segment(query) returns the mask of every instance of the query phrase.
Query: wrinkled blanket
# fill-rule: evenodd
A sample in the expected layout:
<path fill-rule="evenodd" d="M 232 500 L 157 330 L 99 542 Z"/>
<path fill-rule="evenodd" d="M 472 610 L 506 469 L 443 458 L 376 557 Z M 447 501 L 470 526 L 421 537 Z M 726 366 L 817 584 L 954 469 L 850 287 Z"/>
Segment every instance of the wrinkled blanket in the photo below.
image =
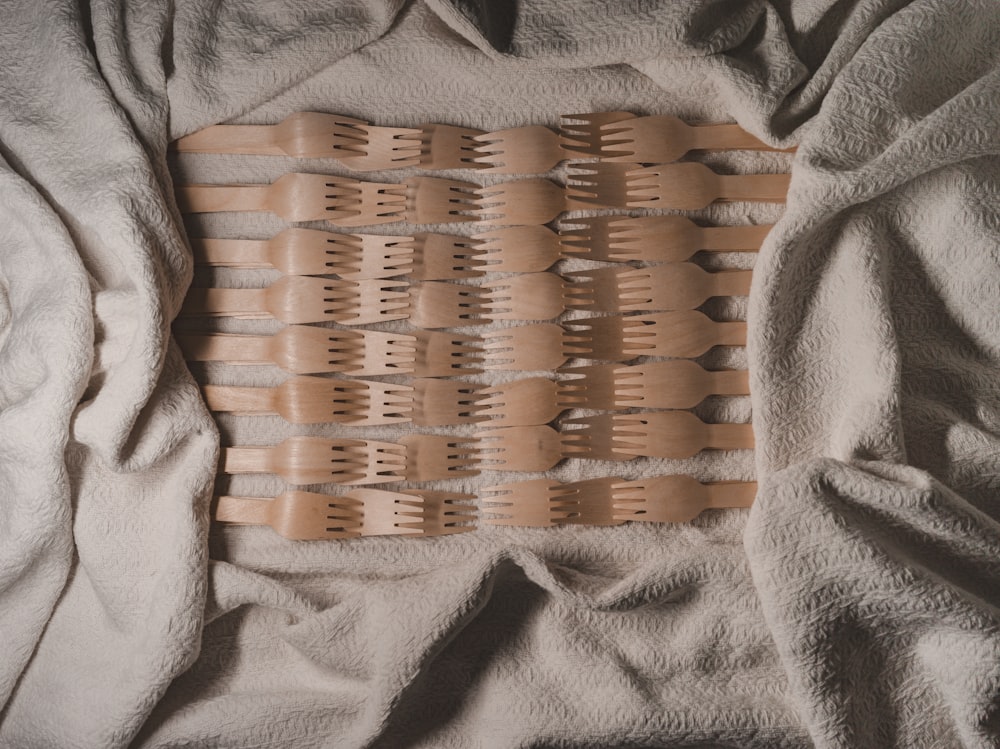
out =
<path fill-rule="evenodd" d="M 994 747 L 1000 741 L 1000 6 L 991 0 L 629 0 L 424 0 L 91 2 L 12 0 L 0 12 L 0 634 L 0 747 L 228 746 L 324 747 Z M 691 471 L 754 470 L 761 489 L 752 511 L 715 511 L 689 524 L 667 527 L 488 529 L 441 539 L 290 543 L 263 529 L 213 529 L 208 519 L 220 441 L 240 435 L 235 421 L 212 421 L 170 332 L 194 270 L 172 180 L 231 173 L 264 182 L 289 163 L 216 157 L 175 164 L 168 142 L 213 122 L 272 122 L 303 109 L 343 113 L 391 126 L 437 121 L 486 128 L 557 122 L 559 113 L 616 109 L 736 122 L 774 145 L 798 146 L 787 207 L 760 254 L 747 313 L 757 465 L 696 463 Z M 730 223 L 768 218 L 736 205 L 704 216 Z M 720 169 L 753 166 L 750 161 L 718 161 Z"/>

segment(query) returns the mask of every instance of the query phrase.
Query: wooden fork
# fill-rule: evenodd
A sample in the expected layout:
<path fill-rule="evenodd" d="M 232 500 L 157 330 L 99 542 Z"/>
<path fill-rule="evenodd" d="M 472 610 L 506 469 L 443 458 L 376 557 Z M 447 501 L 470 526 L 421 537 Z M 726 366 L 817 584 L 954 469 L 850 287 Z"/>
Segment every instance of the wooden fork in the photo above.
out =
<path fill-rule="evenodd" d="M 483 470 L 533 472 L 549 470 L 565 458 L 572 457 L 607 460 L 628 460 L 636 456 L 621 452 L 619 443 L 610 429 L 603 431 L 587 427 L 560 432 L 546 425 L 512 426 L 491 429 L 477 433 L 475 437 L 480 450 L 480 463 Z"/>
<path fill-rule="evenodd" d="M 497 174 L 536 174 L 545 172 L 553 168 L 561 161 L 571 156 L 563 147 L 562 139 L 558 133 L 541 125 L 533 125 L 488 132 L 473 137 L 475 157 L 472 161 L 486 172 Z"/>
<path fill-rule="evenodd" d="M 290 437 L 275 446 L 259 447 L 228 447 L 223 450 L 223 472 L 229 474 L 252 473 L 274 473 L 295 485 L 334 483 L 355 485 L 385 483 L 405 480 L 415 482 L 442 480 L 478 475 L 477 448 L 467 441 L 444 435 L 411 434 L 405 436 L 397 443 L 350 439 L 332 439 L 298 436 Z"/>
<path fill-rule="evenodd" d="M 491 320 L 549 320 L 561 316 L 567 309 L 579 309 L 590 310 L 596 308 L 596 300 L 592 286 L 568 283 L 558 274 L 541 272 L 515 275 L 500 280 L 488 282 L 482 286 L 488 291 L 487 314 Z"/>
<path fill-rule="evenodd" d="M 711 297 L 726 296 L 746 296 L 749 292 L 752 279 L 752 270 L 742 270 L 707 272 L 693 263 L 683 262 L 640 268 L 603 268 L 567 273 L 565 278 L 574 282 L 571 288 L 573 308 L 599 312 L 665 311 L 694 309 Z"/>
<path fill-rule="evenodd" d="M 290 326 L 271 336 L 224 334 L 178 334 L 176 338 L 188 361 L 215 361 L 233 364 L 273 364 L 293 374 L 341 373 L 357 376 L 373 376 L 399 374 L 411 374 L 418 377 L 442 377 L 475 374 L 482 371 L 483 353 L 479 339 L 468 336 L 432 331 L 418 331 L 408 334 L 401 334 L 370 330 L 341 330 L 304 326 Z"/>
<path fill-rule="evenodd" d="M 547 425 L 567 409 L 589 407 L 588 396 L 595 397 L 588 391 L 587 383 L 575 381 L 559 382 L 543 377 L 534 377 L 517 380 L 483 389 L 477 393 L 476 405 L 491 427 Z"/>
<path fill-rule="evenodd" d="M 337 423 L 359 426 L 393 424 L 411 421 L 415 389 L 410 386 L 375 381 L 299 376 L 288 380 L 273 388 L 203 385 L 202 389 L 209 409 L 216 412 L 231 412 L 243 415 L 264 414 L 278 414 L 288 422 L 298 424 Z"/>
<path fill-rule="evenodd" d="M 481 130 L 441 124 L 428 124 L 421 127 L 420 167 L 431 170 L 474 169 L 482 168 L 476 160 L 478 155 L 476 151 L 477 143 L 475 139 L 485 132 Z"/>
<path fill-rule="evenodd" d="M 545 479 L 516 482 L 489 487 L 486 491 L 496 495 L 483 498 L 484 523 L 492 525 L 508 525 L 538 527 L 549 527 L 568 524 L 617 525 L 625 521 L 616 518 L 611 496 L 615 478 L 596 478 L 572 483 L 561 483 Z"/>
<path fill-rule="evenodd" d="M 543 225 L 496 228 L 473 236 L 477 243 L 476 248 L 480 254 L 477 257 L 490 272 L 516 273 L 530 273 L 544 271 L 563 258 L 577 256 L 588 257 L 588 250 L 578 244 L 571 247 L 564 246 L 560 236 Z"/>
<path fill-rule="evenodd" d="M 706 449 L 730 450 L 754 448 L 752 424 L 706 424 L 688 411 L 659 411 L 630 414 L 601 414 L 565 420 L 564 425 L 577 425 L 581 427 L 579 441 L 598 440 L 609 447 L 609 459 L 628 459 L 638 456 L 678 459 L 689 458 Z M 563 434 L 576 434 L 576 430 Z"/>
<path fill-rule="evenodd" d="M 476 248 L 476 241 L 466 237 L 422 232 L 411 236 L 396 236 L 334 233 L 304 228 L 288 228 L 269 240 L 199 238 L 191 239 L 196 263 L 242 268 L 274 268 L 288 275 L 336 275 L 345 280 L 381 279 L 405 275 L 415 280 L 447 280 L 471 278 L 482 275 L 485 262 L 477 258 L 484 253 Z"/>
<path fill-rule="evenodd" d="M 429 329 L 483 325 L 491 322 L 491 313 L 490 298 L 487 291 L 481 287 L 434 281 L 427 281 L 414 284 L 409 288 L 409 306 L 408 311 L 410 322 L 417 327 Z"/>
<path fill-rule="evenodd" d="M 300 157 L 324 157 L 357 159 L 365 154 L 370 128 L 367 122 L 341 115 L 307 112 L 292 113 L 277 125 L 214 125 L 180 138 L 173 143 L 174 149 L 180 152 L 273 155 Z"/>
<path fill-rule="evenodd" d="M 687 162 L 639 168 L 629 164 L 598 162 L 599 163 L 575 165 L 575 171 L 567 179 L 567 199 L 579 205 L 627 208 L 653 208 L 687 210 L 701 209 L 716 201 L 744 201 L 785 202 L 790 182 L 790 174 L 719 175 L 703 164 Z"/>
<path fill-rule="evenodd" d="M 554 323 L 537 323 L 489 331 L 483 334 L 483 360 L 488 370 L 529 371 L 554 371 L 570 358 L 590 358 L 594 348 L 592 340 L 588 334 L 570 332 Z"/>
<path fill-rule="evenodd" d="M 756 482 L 737 482 L 733 481 L 702 483 L 687 475 L 668 475 L 617 483 L 613 486 L 613 517 L 618 520 L 652 522 L 689 522 L 706 509 L 742 508 L 751 506 L 755 498 L 757 487 Z"/>
<path fill-rule="evenodd" d="M 476 220 L 479 212 L 479 186 L 472 183 L 423 176 L 411 178 L 404 183 L 369 182 L 327 175 L 288 173 L 269 185 L 180 185 L 177 189 L 178 203 L 184 213 L 208 213 L 232 211 L 269 211 L 289 222 L 326 221 L 341 227 L 367 226 L 406 220 L 418 224 L 454 223 Z"/>
<path fill-rule="evenodd" d="M 697 251 L 721 252 L 758 250 L 773 225 L 699 227 L 686 217 L 675 215 L 637 217 L 619 216 L 598 216 L 575 219 L 560 225 L 559 238 L 564 251 L 598 261 L 611 262 L 643 261 L 648 262 L 680 262 L 688 259 Z"/>
<path fill-rule="evenodd" d="M 190 288 L 181 311 L 181 316 L 227 316 L 247 318 L 272 317 L 289 324 L 336 322 L 346 325 L 363 325 L 393 320 L 406 319 L 410 313 L 409 283 L 400 280 L 370 279 L 357 281 L 285 276 L 264 289 Z"/>
<path fill-rule="evenodd" d="M 692 150 L 776 150 L 735 124 L 720 124 L 692 126 L 674 116 L 666 115 L 635 117 L 622 117 L 623 112 L 570 115 L 564 117 L 562 127 L 567 140 L 566 151 L 597 157 L 603 161 L 656 164 L 676 161 Z"/>
<path fill-rule="evenodd" d="M 699 356 L 714 346 L 726 345 L 741 346 L 746 344 L 747 327 L 745 322 L 715 322 L 699 311 L 683 310 L 631 316 L 609 316 L 565 321 L 564 326 L 571 335 L 578 336 L 586 343 L 584 358 L 608 361 L 627 361 L 639 356 L 653 356 L 691 358 Z"/>
<path fill-rule="evenodd" d="M 476 517 L 471 495 L 446 492 L 418 491 L 391 492 L 373 489 L 356 489 L 345 495 L 339 496 L 300 491 L 288 491 L 272 499 L 226 496 L 219 497 L 215 515 L 217 521 L 228 524 L 253 525 L 269 525 L 284 538 L 295 540 L 338 539 L 382 535 L 434 536 L 474 530 Z"/>
<path fill-rule="evenodd" d="M 617 410 L 629 408 L 680 409 L 693 408 L 710 395 L 749 395 L 749 373 L 745 370 L 706 371 L 695 362 L 685 359 L 672 359 L 667 361 L 651 362 L 629 366 L 610 363 L 576 367 L 560 370 L 565 374 L 579 378 L 563 382 L 564 387 L 574 386 L 585 403 L 584 408 L 603 410 Z"/>
<path fill-rule="evenodd" d="M 257 473 L 271 473 L 279 475 L 289 483 L 297 485 L 332 483 L 356 485 L 386 483 L 405 480 L 407 471 L 406 447 L 393 443 L 351 439 L 330 439 L 298 436 L 288 438 L 275 446 L 248 446 L 228 447 L 224 449 L 222 472 L 228 474 Z"/>

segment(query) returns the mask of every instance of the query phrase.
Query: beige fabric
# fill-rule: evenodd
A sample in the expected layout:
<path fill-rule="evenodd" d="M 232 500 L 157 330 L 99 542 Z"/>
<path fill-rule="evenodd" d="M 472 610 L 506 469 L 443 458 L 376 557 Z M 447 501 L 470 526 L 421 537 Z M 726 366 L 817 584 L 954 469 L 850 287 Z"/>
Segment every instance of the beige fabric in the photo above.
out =
<path fill-rule="evenodd" d="M 72 4 L 50 0 L 11 8 L 0 34 L 0 192 L 0 488 L 0 628 L 8 645 L 0 662 L 0 744 L 15 746 L 681 746 L 992 746 L 997 740 L 998 383 L 997 73 L 998 11 L 990 2 L 672 2 L 365 2 Z M 737 453 L 628 465 L 627 472 L 685 470 L 705 479 L 759 476 L 763 490 L 753 511 L 715 512 L 679 527 L 487 529 L 445 539 L 290 544 L 264 529 L 210 529 L 206 520 L 219 439 L 168 332 L 193 272 L 183 233 L 268 236 L 283 226 L 273 218 L 226 215 L 179 224 L 170 179 L 265 181 L 289 169 L 338 172 L 334 163 L 221 156 L 166 159 L 167 140 L 217 121 L 271 122 L 302 108 L 339 112 L 394 126 L 435 120 L 486 128 L 555 122 L 561 112 L 610 109 L 672 113 L 701 121 L 733 119 L 772 143 L 800 144 L 787 213 L 762 252 L 750 306 L 713 304 L 717 317 L 749 315 L 758 457 Z M 269 442 L 291 433 L 332 433 L 325 429 L 292 429 L 274 419 L 219 418 L 222 442 Z M 217 382 L 278 382 L 276 370 L 209 365 L 198 373 Z M 742 154 L 706 158 L 719 170 L 778 170 L 788 157 Z M 775 211 L 732 204 L 696 215 L 718 223 L 766 222 Z M 733 421 L 749 416 L 748 399 L 716 399 L 698 412 Z M 219 487 L 266 496 L 282 484 L 258 477 Z M 567 479 L 613 468 L 569 462 L 552 475 Z M 218 273 L 198 278 L 252 285 L 267 275 Z M 702 360 L 710 366 L 740 365 L 742 353 L 718 351 Z"/>

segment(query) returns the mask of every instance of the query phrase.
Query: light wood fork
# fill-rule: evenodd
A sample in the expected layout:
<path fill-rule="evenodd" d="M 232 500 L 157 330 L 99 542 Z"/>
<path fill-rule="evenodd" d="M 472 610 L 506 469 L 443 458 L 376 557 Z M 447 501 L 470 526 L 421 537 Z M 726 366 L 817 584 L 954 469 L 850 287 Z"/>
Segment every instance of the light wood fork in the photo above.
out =
<path fill-rule="evenodd" d="M 699 356 L 715 346 L 742 346 L 746 344 L 747 329 L 745 322 L 716 322 L 694 309 L 627 316 L 607 316 L 566 321 L 563 325 L 571 334 L 586 343 L 580 347 L 587 352 L 582 358 L 623 362 L 641 356 L 692 358 Z"/>
<path fill-rule="evenodd" d="M 483 497 L 483 523 L 489 525 L 503 525 L 541 527 L 578 524 L 599 525 L 616 525 L 628 521 L 668 523 L 689 522 L 708 509 L 745 508 L 753 503 L 757 486 L 754 482 L 720 482 L 702 483 L 687 475 L 661 475 L 634 481 L 623 481 L 615 477 L 604 477 L 569 483 L 561 483 L 547 479 L 523 481 L 489 487 L 490 496 Z"/>
<path fill-rule="evenodd" d="M 785 202 L 790 182 L 790 174 L 719 175 L 701 163 L 687 162 L 648 167 L 637 167 L 627 164 L 599 162 L 591 164 L 578 164 L 567 179 L 568 199 L 576 204 L 592 207 L 619 208 L 654 208 L 676 210 L 696 210 L 704 208 L 716 201 Z"/>
<path fill-rule="evenodd" d="M 479 338 L 436 331 L 417 331 L 407 334 L 368 330 L 341 330 L 307 326 L 288 326 L 272 336 L 178 333 L 176 338 L 188 361 L 209 361 L 236 364 L 273 364 L 293 374 L 314 374 L 339 373 L 360 376 L 411 374 L 417 377 L 442 377 L 475 374 L 482 371 L 484 355 Z"/>
<path fill-rule="evenodd" d="M 485 262 L 477 257 L 485 252 L 476 248 L 477 241 L 467 237 L 432 233 L 420 233 L 410 236 L 334 233 L 311 229 L 292 227 L 284 230 L 269 240 L 198 238 L 192 239 L 195 261 L 201 264 L 242 268 L 274 268 L 288 275 L 336 275 L 345 280 L 381 279 L 402 276 L 415 280 L 455 280 L 482 276 Z"/>
<path fill-rule="evenodd" d="M 569 220 L 560 225 L 559 238 L 565 252 L 578 254 L 589 259 L 608 262 L 679 262 L 687 260 L 697 251 L 720 252 L 758 250 L 773 225 L 720 226 L 706 227 L 698 226 L 686 217 L 677 215 L 635 217 L 623 216 L 596 216 Z"/>
<path fill-rule="evenodd" d="M 614 460 L 627 460 L 639 456 L 675 459 L 689 458 L 706 449 L 723 450 L 750 449 L 754 447 L 753 429 L 751 424 L 706 424 L 689 411 L 667 411 L 645 412 L 633 414 L 611 414 L 605 413 L 565 420 L 564 425 L 580 427 L 578 441 L 588 439 L 600 441 L 609 449 L 599 457 Z M 576 435 L 577 429 L 563 433 Z"/>
<path fill-rule="evenodd" d="M 460 425 L 479 422 L 489 418 L 484 412 L 489 405 L 480 403 L 485 388 L 461 381 L 430 378 L 414 378 L 405 385 L 366 380 L 302 376 L 289 379 L 275 387 L 241 387 L 214 385 L 204 385 L 202 389 L 209 409 L 216 412 L 230 412 L 240 415 L 277 414 L 290 423 L 301 424 L 335 423 L 351 426 L 365 426 L 408 423 L 423 427 Z"/>
<path fill-rule="evenodd" d="M 292 540 L 340 539 L 382 535 L 437 536 L 474 530 L 477 517 L 471 495 L 426 490 L 395 492 L 373 489 L 357 489 L 340 496 L 300 491 L 287 491 L 274 498 L 223 496 L 218 498 L 214 520 L 226 524 L 249 525 L 269 525 L 282 537 Z"/>
<path fill-rule="evenodd" d="M 576 154 L 596 157 L 604 161 L 651 164 L 660 164 L 676 161 L 692 150 L 777 150 L 735 124 L 714 124 L 693 126 L 676 117 L 668 115 L 636 116 L 620 112 L 568 115 L 562 117 L 561 130 L 566 143 L 565 150 Z"/>
<path fill-rule="evenodd" d="M 584 408 L 603 410 L 617 410 L 631 408 L 664 409 L 680 409 L 693 408 L 710 395 L 725 395 L 732 396 L 749 394 L 749 374 L 747 370 L 707 371 L 693 361 L 686 359 L 669 360 L 631 365 L 608 363 L 562 369 L 562 373 L 578 379 L 563 381 L 562 385 L 575 388 L 585 403 Z"/>
<path fill-rule="evenodd" d="M 222 472 L 228 474 L 253 473 L 273 473 L 294 485 L 334 483 L 350 485 L 376 484 L 402 481 L 423 482 L 478 475 L 477 447 L 464 440 L 444 435 L 411 434 L 394 443 L 352 439 L 333 439 L 299 436 L 290 437 L 275 446 L 239 446 L 224 448 Z"/>

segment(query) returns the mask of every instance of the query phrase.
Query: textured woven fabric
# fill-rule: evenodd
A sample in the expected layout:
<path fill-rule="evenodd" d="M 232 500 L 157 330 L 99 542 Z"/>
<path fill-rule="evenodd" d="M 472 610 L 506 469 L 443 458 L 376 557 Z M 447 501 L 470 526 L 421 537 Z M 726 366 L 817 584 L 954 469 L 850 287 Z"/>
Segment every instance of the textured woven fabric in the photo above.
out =
<path fill-rule="evenodd" d="M 0 27 L 0 501 L 0 745 L 15 747 L 213 746 L 376 747 L 992 747 L 1000 740 L 1000 486 L 1000 221 L 998 217 L 1000 8 L 994 2 L 686 0 L 496 0 L 91 3 L 7 2 Z M 331 434 L 330 428 L 291 428 L 272 417 L 209 417 L 169 330 L 194 274 L 186 234 L 268 237 L 285 226 L 274 217 L 225 214 L 181 220 L 172 198 L 173 181 L 265 182 L 288 170 L 343 173 L 335 162 L 167 153 L 169 140 L 217 122 L 270 123 L 298 110 L 334 111 L 390 126 L 435 121 L 492 129 L 532 123 L 555 125 L 560 114 L 611 109 L 736 122 L 775 145 L 798 145 L 796 156 L 745 153 L 699 156 L 719 171 L 794 171 L 788 206 L 757 260 L 750 304 L 715 302 L 707 308 L 716 318 L 749 316 L 750 347 L 704 356 L 707 367 L 751 365 L 752 398 L 712 399 L 697 411 L 708 419 L 754 420 L 758 451 L 613 466 L 626 474 L 685 471 L 704 480 L 757 477 L 761 490 L 752 511 L 713 511 L 684 526 L 480 530 L 443 539 L 292 543 L 263 528 L 211 528 L 207 512 L 214 489 L 266 496 L 282 489 L 281 481 L 248 477 L 214 486 L 219 444 L 268 443 L 292 433 Z M 714 224 L 765 223 L 779 218 L 778 209 L 729 203 L 692 214 Z M 272 368 L 201 365 L 196 374 L 216 382 L 274 384 L 284 377 Z M 251 286 L 270 274 L 198 271 L 198 280 Z M 613 465 L 569 461 L 552 474 L 566 480 L 607 472 Z M 275 329 L 266 323 L 218 321 L 212 329 Z M 457 485 L 473 491 L 502 478 L 495 474 Z"/>

